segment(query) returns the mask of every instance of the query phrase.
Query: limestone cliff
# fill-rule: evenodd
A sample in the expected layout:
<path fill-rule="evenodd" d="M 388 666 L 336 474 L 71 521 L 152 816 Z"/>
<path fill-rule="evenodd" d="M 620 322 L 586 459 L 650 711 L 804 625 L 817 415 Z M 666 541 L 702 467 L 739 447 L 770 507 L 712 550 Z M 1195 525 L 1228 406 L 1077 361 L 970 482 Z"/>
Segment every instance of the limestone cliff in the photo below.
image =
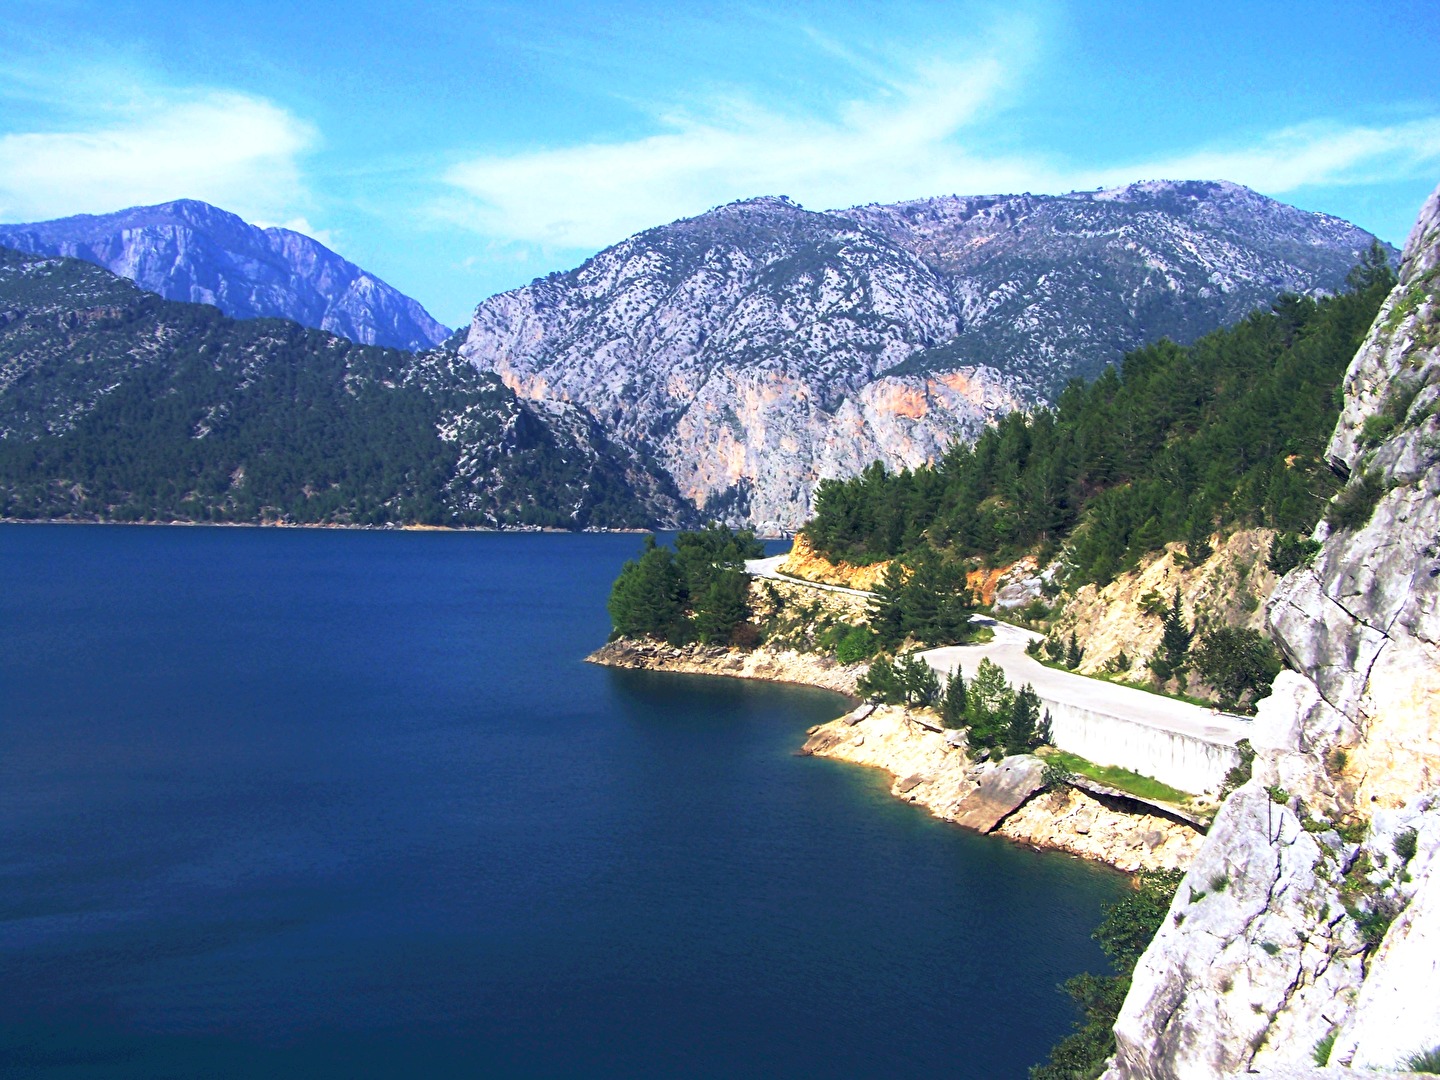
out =
<path fill-rule="evenodd" d="M 1162 928 L 1140 962 L 1115 1031 L 1119 1050 L 1108 1079 L 1217 1077 L 1327 1059 L 1354 1068 L 1392 1068 L 1440 1045 L 1440 726 L 1440 359 L 1440 194 L 1428 199 L 1405 250 L 1400 279 L 1346 375 L 1344 408 L 1328 450 L 1331 463 L 1350 480 L 1315 533 L 1323 546 L 1313 562 L 1281 579 L 1267 606 L 1270 629 L 1294 670 L 1282 673 L 1256 719 L 1254 776 L 1225 803 Z"/>
<path fill-rule="evenodd" d="M 1200 564 L 1190 567 L 1183 558 L 1184 544 L 1170 544 L 1161 552 L 1146 556 L 1137 570 L 1126 572 L 1102 588 L 1088 583 L 1068 598 L 1052 632 L 1065 640 L 1073 632 L 1085 651 L 1078 670 L 1083 674 L 1111 673 L 1149 679 L 1145 663 L 1160 645 L 1162 626 L 1158 615 L 1146 610 L 1160 602 L 1168 604 L 1178 588 L 1186 620 L 1201 628 L 1220 625 L 1264 629 L 1265 615 L 1262 605 L 1277 581 L 1266 565 L 1273 532 L 1267 529 L 1246 529 L 1223 538 L 1213 537 L 1214 551 Z"/>
<path fill-rule="evenodd" d="M 1234 320 L 1283 291 L 1335 289 L 1372 238 L 1340 220 L 1293 209 L 1230 183 L 1158 183 L 1060 196 L 952 197 L 814 213 L 780 197 L 748 199 L 638 234 L 599 253 L 576 269 L 485 300 L 476 309 L 461 353 L 524 397 L 567 400 L 590 411 L 614 440 L 656 460 L 707 516 L 766 529 L 794 529 L 808 517 L 819 479 L 852 475 L 879 458 L 894 468 L 934 461 L 954 439 L 971 440 L 997 415 L 1051 396 L 1073 375 L 1092 376 L 1132 348 L 1166 335 L 1184 342 Z"/>

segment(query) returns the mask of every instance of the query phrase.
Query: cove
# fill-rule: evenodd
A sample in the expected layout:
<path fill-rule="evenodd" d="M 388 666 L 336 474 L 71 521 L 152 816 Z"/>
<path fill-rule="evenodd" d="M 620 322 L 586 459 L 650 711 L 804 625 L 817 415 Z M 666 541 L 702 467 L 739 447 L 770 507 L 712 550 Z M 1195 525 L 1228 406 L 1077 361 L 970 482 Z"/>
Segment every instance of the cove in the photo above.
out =
<path fill-rule="evenodd" d="M 1089 934 L 1124 880 L 1101 867 L 963 832 L 889 797 L 885 778 L 868 770 L 795 755 L 808 726 L 835 717 L 845 701 L 822 691 L 713 678 L 612 671 L 581 662 L 609 631 L 603 601 L 636 536 L 0 525 L 0 1074 L 25 1077 L 714 1077 L 1023 1076 L 1075 1018 L 1057 983 L 1105 964 Z"/>

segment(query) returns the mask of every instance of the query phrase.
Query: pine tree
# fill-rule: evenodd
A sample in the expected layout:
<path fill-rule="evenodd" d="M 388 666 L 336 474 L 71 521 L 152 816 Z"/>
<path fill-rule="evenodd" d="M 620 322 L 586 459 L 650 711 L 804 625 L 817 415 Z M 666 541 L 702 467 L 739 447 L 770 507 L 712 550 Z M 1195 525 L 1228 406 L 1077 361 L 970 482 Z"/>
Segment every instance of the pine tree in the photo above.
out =
<path fill-rule="evenodd" d="M 904 596 L 907 574 L 899 559 L 891 561 L 884 574 L 873 590 L 873 595 L 867 607 L 870 626 L 875 632 L 882 648 L 893 649 L 904 640 Z"/>
<path fill-rule="evenodd" d="M 941 701 L 941 712 L 943 727 L 954 729 L 966 726 L 966 685 L 961 671 L 958 667 L 947 679 Z"/>
<path fill-rule="evenodd" d="M 898 659 L 895 669 L 903 694 L 904 703 L 908 705 L 927 706 L 934 704 L 939 695 L 938 677 L 934 669 L 916 653 L 910 653 Z"/>
<path fill-rule="evenodd" d="M 1162 619 L 1162 635 L 1159 653 L 1151 662 L 1150 667 L 1162 685 L 1175 677 L 1183 691 L 1185 684 L 1184 668 L 1195 631 L 1184 619 L 1178 585 L 1175 590 L 1172 603 Z"/>
<path fill-rule="evenodd" d="M 742 571 L 723 567 L 715 573 L 704 593 L 696 601 L 694 611 L 695 626 L 701 641 L 707 643 L 727 642 L 736 627 L 750 617 L 750 578 Z"/>
<path fill-rule="evenodd" d="M 1004 738 L 1005 749 L 1009 755 L 1026 753 L 1038 745 L 1037 732 L 1040 721 L 1040 700 L 1032 686 L 1028 683 L 1014 694 Z"/>

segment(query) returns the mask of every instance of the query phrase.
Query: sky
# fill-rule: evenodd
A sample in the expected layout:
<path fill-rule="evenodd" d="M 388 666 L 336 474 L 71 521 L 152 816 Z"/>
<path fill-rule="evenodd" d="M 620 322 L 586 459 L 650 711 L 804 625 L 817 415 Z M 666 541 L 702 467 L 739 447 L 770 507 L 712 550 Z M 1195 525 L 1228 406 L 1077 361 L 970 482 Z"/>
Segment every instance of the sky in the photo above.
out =
<path fill-rule="evenodd" d="M 8 0 L 0 29 L 0 222 L 28 222 L 187 198 L 209 201 L 254 222 L 304 231 L 423 303 L 442 323 L 463 325 L 480 299 L 579 262 L 632 233 L 744 197 L 784 194 L 813 210 L 948 194 L 1058 193 L 1153 179 L 1229 179 L 1299 207 L 1339 215 L 1401 246 L 1423 200 L 1440 180 L 1440 82 L 1433 77 L 1440 1 L 1170 2 L 805 2 L 387 3 Z"/>

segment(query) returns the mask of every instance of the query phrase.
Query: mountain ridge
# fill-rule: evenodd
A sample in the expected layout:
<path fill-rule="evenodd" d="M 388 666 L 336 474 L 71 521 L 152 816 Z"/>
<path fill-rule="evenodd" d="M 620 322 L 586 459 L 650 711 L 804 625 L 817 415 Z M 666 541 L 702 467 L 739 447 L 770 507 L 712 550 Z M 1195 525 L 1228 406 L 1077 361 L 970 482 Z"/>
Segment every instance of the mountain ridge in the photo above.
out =
<path fill-rule="evenodd" d="M 100 215 L 79 215 L 43 222 L 0 226 L 0 243 L 33 254 L 81 258 L 112 271 L 169 300 L 214 304 L 233 318 L 280 317 L 344 336 L 356 342 L 415 351 L 441 344 L 451 333 L 415 301 L 312 238 L 286 228 L 253 226 L 234 214 L 198 200 L 184 199 Z"/>
<path fill-rule="evenodd" d="M 231 319 L 212 306 L 166 300 L 89 262 L 0 249 L 0 517 L 27 520 L 271 522 L 356 525 L 413 524 L 497 527 L 637 528 L 689 521 L 666 474 L 611 443 L 589 415 L 571 407 L 521 401 L 494 376 L 479 372 L 444 347 L 417 353 L 364 345 L 283 319 Z"/>
<path fill-rule="evenodd" d="M 956 196 L 835 211 L 809 211 L 783 196 L 758 196 L 640 232 L 567 270 L 480 302 L 459 351 L 478 368 L 495 372 L 522 397 L 560 399 L 589 409 L 614 439 L 654 454 L 703 513 L 740 525 L 788 531 L 806 520 L 819 479 L 855 474 L 875 459 L 897 469 L 935 460 L 954 439 L 970 439 L 1003 412 L 1052 399 L 1070 377 L 1093 377 L 1128 351 L 1162 335 L 1188 341 L 1288 292 L 1335 291 L 1374 237 L 1331 216 L 1308 214 L 1230 183 L 1161 181 L 1068 196 Z"/>

